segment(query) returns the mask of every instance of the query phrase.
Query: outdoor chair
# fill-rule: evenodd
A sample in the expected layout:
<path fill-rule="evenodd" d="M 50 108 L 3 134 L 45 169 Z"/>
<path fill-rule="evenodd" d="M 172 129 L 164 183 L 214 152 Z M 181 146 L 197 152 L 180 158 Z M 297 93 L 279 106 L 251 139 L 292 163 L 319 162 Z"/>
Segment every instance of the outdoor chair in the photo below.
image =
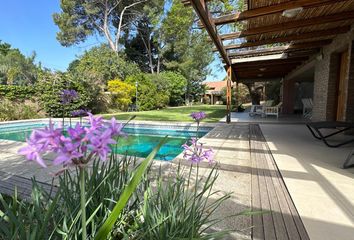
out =
<path fill-rule="evenodd" d="M 250 116 L 252 117 L 257 115 L 264 116 L 264 108 L 267 107 L 271 107 L 273 103 L 273 100 L 266 100 L 264 104 L 260 105 L 253 105 L 252 104 L 251 109 L 249 113 L 249 117 Z"/>
<path fill-rule="evenodd" d="M 321 140 L 329 147 L 338 147 L 354 142 L 354 136 L 352 139 L 343 141 L 339 143 L 335 144 L 329 143 L 328 140 L 329 138 L 341 133 L 350 129 L 354 129 L 354 122 L 350 122 L 330 121 L 324 121 L 322 122 L 312 122 L 305 125 L 307 126 L 314 138 Z M 320 131 L 324 129 L 332 129 L 335 131 L 331 133 L 329 134 L 324 134 L 324 133 Z"/>
<path fill-rule="evenodd" d="M 129 112 L 133 112 L 137 111 L 137 106 L 135 104 L 131 104 L 130 106 L 129 104 L 128 111 Z"/>
<path fill-rule="evenodd" d="M 354 167 L 354 163 L 351 163 L 351 160 L 354 154 L 354 148 L 349 154 L 344 163 L 342 167 L 344 169 L 345 169 L 349 168 Z"/>
<path fill-rule="evenodd" d="M 305 99 L 301 99 L 303 106 L 303 117 L 306 118 L 311 118 L 312 116 L 313 102 L 311 98 L 303 98 Z"/>
<path fill-rule="evenodd" d="M 278 105 L 271 107 L 264 107 L 263 112 L 263 116 L 267 117 L 268 116 L 276 116 L 278 118 L 281 111 L 282 102 L 281 101 Z"/>

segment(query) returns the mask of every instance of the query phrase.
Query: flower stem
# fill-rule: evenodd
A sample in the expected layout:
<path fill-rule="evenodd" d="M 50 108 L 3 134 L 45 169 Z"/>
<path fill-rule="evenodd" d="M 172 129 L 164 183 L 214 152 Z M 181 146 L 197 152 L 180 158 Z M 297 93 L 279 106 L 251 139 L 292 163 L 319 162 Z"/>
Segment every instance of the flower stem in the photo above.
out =
<path fill-rule="evenodd" d="M 196 137 L 197 141 L 199 137 L 199 126 L 200 122 L 198 120 L 197 122 L 197 130 Z"/>
<path fill-rule="evenodd" d="M 86 222 L 86 206 L 85 187 L 85 171 L 84 167 L 80 167 L 80 185 L 81 203 L 81 208 L 82 216 L 81 214 L 82 224 L 82 239 L 85 240 L 87 239 Z"/>

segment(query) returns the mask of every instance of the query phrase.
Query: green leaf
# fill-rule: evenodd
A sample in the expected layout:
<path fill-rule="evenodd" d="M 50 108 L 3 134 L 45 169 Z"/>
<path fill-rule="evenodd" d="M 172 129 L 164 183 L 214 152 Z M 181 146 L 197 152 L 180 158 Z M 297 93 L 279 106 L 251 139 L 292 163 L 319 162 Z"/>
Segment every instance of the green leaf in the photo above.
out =
<path fill-rule="evenodd" d="M 112 212 L 99 230 L 95 238 L 97 240 L 107 239 L 107 238 L 111 231 L 121 212 L 127 203 L 129 199 L 133 193 L 136 189 L 141 180 L 149 165 L 152 161 L 159 150 L 166 141 L 167 139 L 167 135 L 153 150 L 149 155 L 140 165 L 135 172 L 131 180 L 125 188 L 123 192 L 115 206 Z"/>

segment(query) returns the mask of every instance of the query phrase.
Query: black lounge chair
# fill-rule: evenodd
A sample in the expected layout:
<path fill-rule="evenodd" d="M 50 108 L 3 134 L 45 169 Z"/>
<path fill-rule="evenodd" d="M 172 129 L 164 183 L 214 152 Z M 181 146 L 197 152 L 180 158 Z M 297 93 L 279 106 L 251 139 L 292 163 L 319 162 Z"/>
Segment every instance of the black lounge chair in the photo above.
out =
<path fill-rule="evenodd" d="M 351 163 L 351 160 L 354 154 L 354 150 L 352 150 L 349 154 L 342 167 L 344 169 L 345 169 L 349 168 L 354 167 L 354 163 Z"/>
<path fill-rule="evenodd" d="M 347 122 L 331 121 L 333 122 L 327 121 L 323 121 L 325 122 L 313 122 L 306 124 L 306 125 L 312 134 L 315 138 L 321 140 L 329 147 L 338 147 L 354 142 L 354 138 L 337 144 L 332 144 L 328 142 L 328 138 L 329 138 L 338 134 L 342 132 L 346 131 L 350 129 L 354 129 L 354 123 L 352 122 Z M 336 131 L 332 133 L 325 135 L 321 132 L 321 129 L 335 129 Z"/>

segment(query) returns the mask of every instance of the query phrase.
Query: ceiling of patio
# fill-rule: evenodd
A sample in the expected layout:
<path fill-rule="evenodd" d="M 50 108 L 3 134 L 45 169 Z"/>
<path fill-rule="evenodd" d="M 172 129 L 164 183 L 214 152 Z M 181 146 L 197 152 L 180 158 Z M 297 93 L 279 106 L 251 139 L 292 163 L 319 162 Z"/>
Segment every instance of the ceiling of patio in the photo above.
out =
<path fill-rule="evenodd" d="M 278 79 L 284 77 L 293 70 L 311 57 L 319 53 L 321 47 L 331 43 L 333 38 L 350 30 L 351 26 L 354 22 L 354 0 L 245 0 L 245 11 L 216 16 L 208 12 L 205 0 L 181 0 L 186 5 L 192 5 L 199 16 L 203 27 L 207 30 L 216 47 L 213 51 L 218 51 L 226 67 L 232 66 L 234 77 L 238 82 L 251 81 L 259 81 L 263 79 Z M 300 12 L 291 17 L 283 17 L 284 10 L 303 8 Z M 242 30 L 235 32 L 230 32 L 238 22 Z"/>

